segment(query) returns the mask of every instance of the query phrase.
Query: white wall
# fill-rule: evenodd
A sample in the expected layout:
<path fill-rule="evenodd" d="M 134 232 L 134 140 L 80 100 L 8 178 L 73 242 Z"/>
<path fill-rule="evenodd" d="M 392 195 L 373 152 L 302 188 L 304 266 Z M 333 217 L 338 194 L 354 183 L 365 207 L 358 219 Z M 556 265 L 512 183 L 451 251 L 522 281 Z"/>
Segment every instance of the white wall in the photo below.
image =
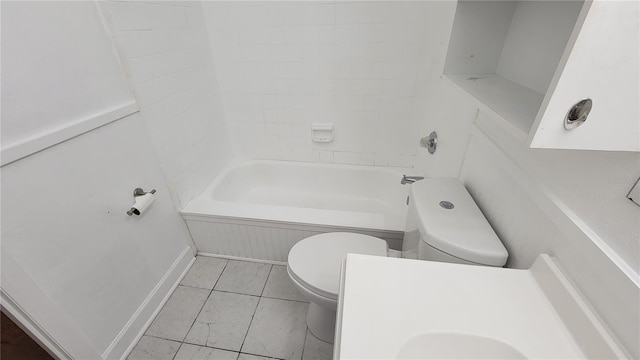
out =
<path fill-rule="evenodd" d="M 486 1 L 462 1 L 458 3 L 445 70 L 447 74 L 495 74 L 542 94 L 546 92 L 583 6 L 584 1 Z"/>
<path fill-rule="evenodd" d="M 509 155 L 522 154 L 520 158 L 514 158 L 528 172 L 547 187 L 599 235 L 636 273 L 640 273 L 640 220 L 638 216 L 638 207 L 624 197 L 640 175 L 640 157 L 639 153 L 562 150 L 528 149 L 524 144 L 517 143 L 504 149 Z M 422 149 L 418 153 L 416 168 L 428 176 L 458 176 L 460 169 L 468 154 L 467 146 L 473 125 L 476 121 L 477 108 L 468 96 L 449 81 L 441 80 L 430 92 L 429 102 L 423 103 L 426 121 L 420 125 L 422 131 L 438 130 L 440 140 L 438 151 L 432 156 Z M 483 123 L 492 123 L 488 119 Z"/>
<path fill-rule="evenodd" d="M 121 358 L 133 343 L 193 259 L 189 234 L 184 223 L 173 207 L 170 190 L 166 185 L 144 123 L 139 114 L 135 113 L 3 166 L 1 170 L 2 258 L 2 298 L 16 304 L 10 311 L 27 323 L 42 329 L 62 351 L 74 358 Z M 125 84 L 116 95 L 129 98 L 130 94 L 124 74 L 118 62 L 93 63 L 94 47 L 81 46 L 67 54 L 67 49 L 77 46 L 73 34 L 83 37 L 87 43 L 109 41 L 95 4 L 82 2 L 55 3 L 37 2 L 16 2 L 8 6 L 2 3 L 2 17 L 17 21 L 2 22 L 3 39 L 7 33 L 20 37 L 23 31 L 30 35 L 22 37 L 25 49 L 33 45 L 32 41 L 49 36 L 50 27 L 70 36 L 60 36 L 46 45 L 52 57 L 72 54 L 77 67 L 83 69 L 94 65 L 92 72 L 100 72 L 104 64 L 114 83 Z M 66 89 L 66 85 L 77 83 L 79 73 L 61 71 L 58 77 L 40 77 L 35 90 L 31 82 L 14 82 L 10 92 L 2 92 L 2 104 L 13 99 L 10 94 L 21 94 L 21 103 L 33 113 L 52 115 L 47 103 L 38 100 L 44 94 L 81 101 L 74 89 Z M 22 61 L 23 53 L 2 49 L 2 73 L 24 65 L 35 74 L 57 71 L 52 59 L 37 64 L 45 68 L 34 68 L 34 62 Z M 128 217 L 126 212 L 134 202 L 133 189 L 137 187 L 157 190 L 157 200 L 143 217 Z M 92 117 L 84 119 L 85 112 L 99 118 L 108 109 L 87 101 L 83 107 L 64 108 L 62 122 L 82 120 L 81 124 L 92 123 Z M 36 13 L 52 13 L 63 10 L 65 16 L 52 17 L 40 26 L 36 23 L 24 29 L 20 20 Z M 95 31 L 78 34 L 77 19 L 92 19 Z M 35 134 L 41 134 L 48 124 L 41 121 L 33 129 Z M 117 59 L 114 49 L 108 45 L 109 59 Z M 2 115 L 4 124 L 6 110 L 3 106 Z M 61 334 L 82 334 L 76 337 Z"/>
<path fill-rule="evenodd" d="M 465 1 L 457 4 L 455 22 L 451 35 L 450 46 L 447 55 L 447 62 L 444 72 L 450 74 L 480 74 L 495 73 L 503 46 L 517 3 L 516 1 Z"/>
<path fill-rule="evenodd" d="M 508 267 L 529 268 L 539 253 L 547 253 L 556 258 L 570 278 L 635 359 L 640 353 L 640 307 L 640 279 L 636 271 L 638 263 L 627 264 L 623 258 L 631 254 L 612 247 L 619 241 L 637 242 L 626 249 L 637 255 L 637 243 L 640 220 L 637 215 L 638 207 L 626 199 L 620 186 L 611 186 L 608 192 L 602 191 L 601 176 L 589 176 L 588 164 L 607 157 L 592 156 L 586 157 L 568 152 L 547 157 L 542 154 L 531 154 L 526 147 L 505 135 L 501 128 L 492 126 L 480 113 L 479 124 L 480 130 L 474 129 L 460 176 L 509 251 Z M 599 213 L 608 222 L 613 221 L 612 216 L 623 217 L 621 227 L 613 230 L 612 238 L 605 237 L 594 228 L 597 222 L 586 218 L 584 210 L 575 203 L 575 195 L 581 198 L 588 197 L 587 203 L 598 202 L 601 208 L 615 208 L 615 214 Z M 609 157 L 608 169 L 613 169 L 624 164 L 623 160 Z"/>
<path fill-rule="evenodd" d="M 204 6 L 213 55 L 224 99 L 226 114 L 237 155 L 250 158 L 393 166 L 412 166 L 418 137 L 412 115 L 412 107 L 420 81 L 429 82 L 431 77 L 417 77 L 421 70 L 433 68 L 433 58 L 445 53 L 451 17 L 443 16 L 455 8 L 455 2 L 206 2 Z M 310 138 L 310 123 L 335 123 L 335 142 L 328 144 L 313 144 Z"/>
<path fill-rule="evenodd" d="M 11 55 L 2 58 L 3 71 L 2 88 L 3 97 L 2 150 L 84 120 L 98 112 L 104 112 L 131 102 L 133 98 L 126 83 L 121 75 L 121 69 L 111 43 L 106 35 L 98 12 L 93 2 L 74 4 L 70 2 L 52 2 L 24 4 L 18 1 L 9 1 L 3 4 L 2 27 L 11 31 L 5 31 L 2 38 L 2 51 Z M 41 84 L 57 84 L 56 92 Z M 60 22 L 71 24 L 64 27 L 59 26 Z M 34 27 L 42 31 L 33 31 Z M 33 103 L 39 104 L 34 108 Z"/>
<path fill-rule="evenodd" d="M 223 107 L 211 56 L 201 1 L 169 2 L 132 2 L 110 1 L 100 3 L 129 81 L 141 109 L 140 113 L 148 132 L 163 173 L 178 208 L 182 207 L 205 188 L 234 155 L 224 116 Z"/>
<path fill-rule="evenodd" d="M 480 114 L 471 99 L 448 80 L 441 80 L 430 89 L 428 101 L 422 104 L 425 121 L 420 124 L 421 132 L 437 130 L 440 136 L 439 148 L 433 156 L 420 149 L 417 157 L 416 172 L 429 176 L 460 176 L 510 251 L 509 266 L 525 268 L 531 265 L 537 254 L 546 252 L 558 257 L 559 261 L 599 313 L 635 358 L 640 354 L 638 319 L 640 256 L 640 209 L 624 197 L 640 174 L 640 155 L 635 153 L 529 149 L 484 114 Z M 490 140 L 475 128 L 476 121 L 493 136 Z"/>
<path fill-rule="evenodd" d="M 414 103 L 414 113 L 421 135 L 436 130 L 439 136 L 438 150 L 432 156 L 423 149 L 418 150 L 416 160 L 416 172 L 428 176 L 449 176 L 461 178 L 510 252 L 509 267 L 528 268 L 539 253 L 549 253 L 556 258 L 591 304 L 634 358 L 640 357 L 640 324 L 638 324 L 640 295 L 639 285 L 640 259 L 640 209 L 624 197 L 640 174 L 640 155 L 636 153 L 529 149 L 487 116 L 481 113 L 467 94 L 450 81 L 444 79 L 427 84 L 422 102 Z M 523 79 L 530 86 L 535 87 L 535 80 Z M 432 72 L 442 71 L 445 66 L 441 65 Z M 476 128 L 476 121 L 483 130 Z"/>
<path fill-rule="evenodd" d="M 140 117 L 136 114 L 90 132 L 6 166 L 2 167 L 2 252 L 12 257 L 38 286 L 73 322 L 87 337 L 96 350 L 101 354 L 107 350 L 174 263 L 190 244 L 188 231 L 173 206 Z M 133 188 L 157 189 L 157 200 L 146 214 L 140 217 L 130 217 L 125 214 L 133 202 Z M 142 312 L 142 323 L 137 323 L 124 340 L 131 341 L 154 310 L 155 306 Z M 3 276 L 11 270 L 3 267 Z M 151 301 L 152 305 L 158 306 L 158 301 Z M 182 269 L 176 269 L 178 276 Z"/>
<path fill-rule="evenodd" d="M 580 12 L 583 6 L 583 1 L 554 1 L 550 2 L 532 1 L 519 1 L 514 11 L 495 72 L 496 74 L 542 94 L 545 94 L 566 47 L 568 39 L 573 30 Z"/>

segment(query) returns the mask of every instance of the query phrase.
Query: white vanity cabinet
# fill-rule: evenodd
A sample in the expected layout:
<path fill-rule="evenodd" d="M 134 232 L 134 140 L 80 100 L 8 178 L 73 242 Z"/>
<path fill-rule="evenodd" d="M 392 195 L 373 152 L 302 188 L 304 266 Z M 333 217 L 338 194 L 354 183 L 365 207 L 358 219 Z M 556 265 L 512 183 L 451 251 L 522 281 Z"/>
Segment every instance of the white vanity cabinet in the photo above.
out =
<path fill-rule="evenodd" d="M 623 151 L 640 151 L 640 57 L 640 1 L 458 1 L 444 72 L 444 77 L 459 86 L 475 99 L 480 107 L 514 136 L 533 148 L 571 149 Z M 592 106 L 586 122 L 569 130 L 565 128 L 565 118 L 574 105 L 584 99 L 591 99 Z"/>

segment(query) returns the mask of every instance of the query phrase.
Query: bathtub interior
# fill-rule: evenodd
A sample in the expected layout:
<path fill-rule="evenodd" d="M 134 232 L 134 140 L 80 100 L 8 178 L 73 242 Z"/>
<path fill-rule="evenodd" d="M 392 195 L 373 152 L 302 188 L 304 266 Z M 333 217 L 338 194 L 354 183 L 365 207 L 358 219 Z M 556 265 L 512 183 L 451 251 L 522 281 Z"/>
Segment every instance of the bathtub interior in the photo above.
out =
<path fill-rule="evenodd" d="M 396 231 L 404 231 L 407 208 L 406 201 L 409 187 L 401 185 L 402 170 L 376 168 L 372 167 L 293 163 L 273 161 L 249 161 L 231 166 L 213 182 L 203 194 L 189 203 L 182 211 L 185 216 L 220 216 L 313 224 Z"/>
<path fill-rule="evenodd" d="M 328 166 L 304 164 L 270 163 L 251 163 L 238 166 L 228 173 L 222 181 L 212 188 L 209 194 L 213 200 L 234 202 L 332 210 L 337 210 L 372 213 L 403 213 L 408 190 L 399 183 L 401 172 L 375 168 L 347 166 Z"/>

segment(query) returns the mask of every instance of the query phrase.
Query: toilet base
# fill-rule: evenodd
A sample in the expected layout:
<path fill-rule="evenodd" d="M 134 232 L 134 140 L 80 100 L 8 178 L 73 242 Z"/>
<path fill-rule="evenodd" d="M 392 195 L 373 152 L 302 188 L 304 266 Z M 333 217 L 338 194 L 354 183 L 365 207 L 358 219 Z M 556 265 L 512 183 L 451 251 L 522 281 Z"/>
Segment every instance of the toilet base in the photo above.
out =
<path fill-rule="evenodd" d="M 330 310 L 320 306 L 318 304 L 311 302 L 308 309 L 306 320 L 308 328 L 312 334 L 322 341 L 333 344 L 334 342 L 336 319 L 336 309 L 332 309 Z"/>

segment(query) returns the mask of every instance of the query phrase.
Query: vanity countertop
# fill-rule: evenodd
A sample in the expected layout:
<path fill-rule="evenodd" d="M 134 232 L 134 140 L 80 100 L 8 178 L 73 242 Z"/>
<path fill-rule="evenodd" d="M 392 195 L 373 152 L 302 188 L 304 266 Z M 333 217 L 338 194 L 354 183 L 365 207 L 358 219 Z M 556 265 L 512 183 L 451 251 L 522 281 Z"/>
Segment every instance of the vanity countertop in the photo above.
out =
<path fill-rule="evenodd" d="M 447 341 L 465 347 L 462 335 L 485 350 L 498 343 L 514 351 L 501 353 L 505 358 L 520 355 L 525 358 L 625 358 L 626 354 L 609 334 L 573 288 L 553 259 L 546 255 L 541 255 L 531 269 L 521 270 L 349 254 L 343 266 L 334 359 L 394 359 L 416 351 L 415 347 L 406 351 L 410 341 L 424 347 L 426 341 L 434 341 L 442 345 Z M 441 352 L 432 356 L 463 356 L 459 351 L 447 355 Z M 482 343 L 486 339 L 496 343 Z"/>

